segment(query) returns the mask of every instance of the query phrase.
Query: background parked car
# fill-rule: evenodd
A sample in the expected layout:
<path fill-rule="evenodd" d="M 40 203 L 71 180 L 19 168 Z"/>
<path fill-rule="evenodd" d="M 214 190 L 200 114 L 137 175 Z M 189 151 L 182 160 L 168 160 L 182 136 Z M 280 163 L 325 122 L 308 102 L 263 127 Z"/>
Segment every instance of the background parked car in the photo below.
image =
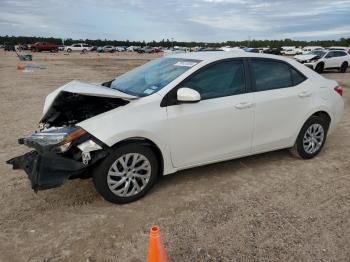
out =
<path fill-rule="evenodd" d="M 260 50 L 257 48 L 245 48 L 243 49 L 245 52 L 260 53 Z"/>
<path fill-rule="evenodd" d="M 59 50 L 59 46 L 56 44 L 54 44 L 46 42 L 38 42 L 36 43 L 31 45 L 31 50 L 35 52 L 40 52 L 44 51 L 57 52 Z"/>
<path fill-rule="evenodd" d="M 115 51 L 119 52 L 123 52 L 126 51 L 126 47 L 124 46 L 117 46 L 116 48 L 115 46 Z"/>
<path fill-rule="evenodd" d="M 65 45 L 61 45 L 58 47 L 59 51 L 64 51 L 65 49 Z"/>
<path fill-rule="evenodd" d="M 128 52 L 133 52 L 138 50 L 136 49 L 142 48 L 139 46 L 130 46 L 126 48 L 127 53 Z"/>
<path fill-rule="evenodd" d="M 155 51 L 153 47 L 146 46 L 142 48 L 135 50 L 139 53 L 154 53 Z"/>
<path fill-rule="evenodd" d="M 108 53 L 106 52 L 111 53 L 112 53 L 116 51 L 116 48 L 110 45 L 106 45 L 108 46 L 99 47 L 97 50 L 97 51 L 103 53 Z"/>
<path fill-rule="evenodd" d="M 306 54 L 314 50 L 320 50 L 324 48 L 320 46 L 305 46 L 302 50 L 302 54 Z"/>
<path fill-rule="evenodd" d="M 340 72 L 345 73 L 347 69 L 350 64 L 350 55 L 346 51 L 337 49 L 335 50 L 315 50 L 305 55 L 298 55 L 293 58 L 319 73 L 321 73 L 325 70 L 332 69 L 338 69 Z"/>
<path fill-rule="evenodd" d="M 15 45 L 7 43 L 5 43 L 4 46 L 4 51 L 15 51 Z"/>
<path fill-rule="evenodd" d="M 282 47 L 281 53 L 285 55 L 295 55 L 302 54 L 302 49 L 298 48 L 294 46 L 284 46 L 286 47 Z"/>
<path fill-rule="evenodd" d="M 96 46 L 92 46 L 92 48 L 88 51 L 92 52 L 93 51 L 98 51 L 96 50 L 100 47 Z"/>
<path fill-rule="evenodd" d="M 263 53 L 269 54 L 280 55 L 281 55 L 281 50 L 283 49 L 279 48 L 269 48 L 264 50 L 263 49 Z"/>
<path fill-rule="evenodd" d="M 74 51 L 78 51 L 79 52 L 85 53 L 89 51 L 93 48 L 92 46 L 84 43 L 76 43 L 78 44 L 73 44 L 69 46 L 67 46 L 65 47 L 65 51 L 67 51 L 69 53 Z"/>

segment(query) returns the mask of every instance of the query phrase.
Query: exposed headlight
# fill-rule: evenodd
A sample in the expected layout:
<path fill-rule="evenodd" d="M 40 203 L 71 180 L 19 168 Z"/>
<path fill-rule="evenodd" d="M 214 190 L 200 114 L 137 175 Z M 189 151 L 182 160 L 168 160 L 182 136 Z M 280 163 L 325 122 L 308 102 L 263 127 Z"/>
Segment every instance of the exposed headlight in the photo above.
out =
<path fill-rule="evenodd" d="M 86 131 L 81 128 L 77 127 L 67 127 L 63 128 L 59 128 L 49 129 L 42 131 L 34 133 L 28 137 L 23 139 L 23 143 L 29 145 L 33 144 L 37 144 L 44 147 L 48 147 L 52 146 L 52 151 L 60 153 L 67 151 L 70 147 L 71 143 L 76 139 L 87 133 Z"/>
<path fill-rule="evenodd" d="M 308 63 L 315 62 L 319 60 L 318 58 L 313 58 L 306 61 Z"/>

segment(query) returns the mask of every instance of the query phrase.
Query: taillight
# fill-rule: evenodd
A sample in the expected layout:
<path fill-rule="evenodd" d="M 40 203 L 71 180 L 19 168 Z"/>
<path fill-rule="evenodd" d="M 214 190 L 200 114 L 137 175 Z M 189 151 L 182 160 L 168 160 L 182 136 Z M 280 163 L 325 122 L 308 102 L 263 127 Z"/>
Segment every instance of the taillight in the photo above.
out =
<path fill-rule="evenodd" d="M 343 88 L 341 86 L 337 86 L 333 89 L 341 96 L 343 95 Z"/>

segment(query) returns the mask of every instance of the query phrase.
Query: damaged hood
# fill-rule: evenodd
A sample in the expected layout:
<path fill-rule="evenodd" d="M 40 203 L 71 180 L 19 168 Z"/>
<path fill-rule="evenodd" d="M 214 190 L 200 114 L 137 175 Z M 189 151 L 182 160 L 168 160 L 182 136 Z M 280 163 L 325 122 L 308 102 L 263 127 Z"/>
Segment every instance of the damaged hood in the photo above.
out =
<path fill-rule="evenodd" d="M 126 94 L 117 90 L 96 84 L 93 84 L 75 80 L 68 83 L 57 89 L 48 95 L 45 100 L 43 111 L 43 115 L 41 120 L 43 120 L 52 105 L 57 97 L 58 97 L 60 93 L 65 92 L 82 95 L 89 96 L 97 97 L 116 98 L 120 98 L 126 100 L 130 100 L 137 99 L 138 97 Z"/>
<path fill-rule="evenodd" d="M 306 61 L 314 58 L 318 56 L 316 55 L 297 55 L 293 57 L 299 61 Z"/>

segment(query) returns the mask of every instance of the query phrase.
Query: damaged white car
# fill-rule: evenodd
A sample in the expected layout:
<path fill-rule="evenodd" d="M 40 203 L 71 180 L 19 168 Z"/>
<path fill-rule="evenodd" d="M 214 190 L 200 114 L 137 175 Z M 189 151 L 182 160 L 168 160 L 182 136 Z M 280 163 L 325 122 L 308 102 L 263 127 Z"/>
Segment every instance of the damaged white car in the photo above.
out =
<path fill-rule="evenodd" d="M 44 107 L 40 130 L 27 137 L 19 139 L 19 143 L 32 147 L 33 151 L 7 161 L 16 169 L 22 169 L 27 173 L 34 191 L 61 186 L 68 179 L 92 177 L 96 189 L 106 200 L 116 203 L 127 203 L 144 196 L 160 176 L 193 167 L 259 153 L 290 147 L 293 153 L 304 159 L 312 158 L 320 152 L 328 134 L 334 130 L 341 117 L 343 110 L 342 89 L 335 81 L 327 80 L 310 69 L 291 59 L 269 55 L 239 52 L 200 52 L 178 54 L 154 60 L 111 81 L 98 85 L 74 81 L 63 86 L 47 96 Z"/>

